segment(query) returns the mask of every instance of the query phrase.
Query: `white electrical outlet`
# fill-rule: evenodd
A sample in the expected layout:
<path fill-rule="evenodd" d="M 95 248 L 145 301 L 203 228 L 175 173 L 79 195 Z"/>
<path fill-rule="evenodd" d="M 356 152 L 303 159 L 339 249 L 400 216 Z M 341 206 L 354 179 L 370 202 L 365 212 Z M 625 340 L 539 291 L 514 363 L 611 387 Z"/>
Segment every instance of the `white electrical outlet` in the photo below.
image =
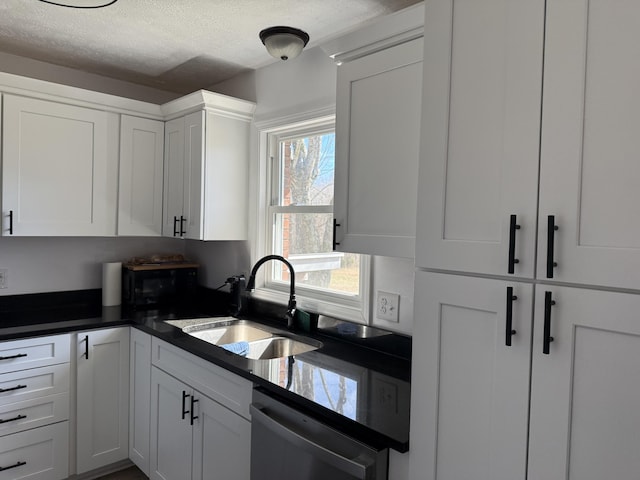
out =
<path fill-rule="evenodd" d="M 376 310 L 376 318 L 393 322 L 399 322 L 399 295 L 381 291 L 378 291 L 377 295 Z"/>
<path fill-rule="evenodd" d="M 8 288 L 8 269 L 4 268 L 6 269 L 0 269 L 0 289 L 4 289 Z"/>

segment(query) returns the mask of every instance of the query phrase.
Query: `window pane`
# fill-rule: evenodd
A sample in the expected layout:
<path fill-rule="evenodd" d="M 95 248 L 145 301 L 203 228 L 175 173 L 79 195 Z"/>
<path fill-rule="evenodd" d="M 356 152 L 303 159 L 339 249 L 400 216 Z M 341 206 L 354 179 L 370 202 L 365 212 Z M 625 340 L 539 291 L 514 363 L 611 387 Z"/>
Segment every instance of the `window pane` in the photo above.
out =
<path fill-rule="evenodd" d="M 274 231 L 274 254 L 279 254 L 288 259 L 293 266 L 296 273 L 296 284 L 346 294 L 359 295 L 359 255 L 332 251 L 333 215 L 329 214 L 304 213 L 284 214 L 275 214 Z M 289 281 L 287 269 L 274 264 L 273 271 L 273 280 Z"/>
<path fill-rule="evenodd" d="M 332 132 L 279 141 L 279 160 L 280 190 L 277 200 L 277 206 L 302 205 L 333 205 L 334 155 L 335 134 Z"/>

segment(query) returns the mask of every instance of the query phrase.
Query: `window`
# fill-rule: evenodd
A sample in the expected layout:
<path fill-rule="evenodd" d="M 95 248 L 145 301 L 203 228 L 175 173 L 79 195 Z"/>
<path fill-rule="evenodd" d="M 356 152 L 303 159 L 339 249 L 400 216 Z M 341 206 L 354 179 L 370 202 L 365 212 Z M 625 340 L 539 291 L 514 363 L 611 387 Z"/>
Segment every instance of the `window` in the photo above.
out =
<path fill-rule="evenodd" d="M 333 213 L 335 152 L 335 136 L 333 119 L 324 119 L 276 129 L 264 133 L 266 165 L 264 176 L 267 185 L 263 210 L 264 229 L 262 254 L 277 254 L 287 258 L 294 267 L 296 275 L 296 294 L 300 307 L 321 313 L 358 321 L 364 321 L 366 291 L 362 288 L 367 282 L 363 280 L 368 273 L 368 257 L 360 255 L 333 251 Z M 287 268 L 279 262 L 268 262 L 265 266 L 265 273 L 262 293 L 275 295 L 288 290 L 289 276 Z"/>

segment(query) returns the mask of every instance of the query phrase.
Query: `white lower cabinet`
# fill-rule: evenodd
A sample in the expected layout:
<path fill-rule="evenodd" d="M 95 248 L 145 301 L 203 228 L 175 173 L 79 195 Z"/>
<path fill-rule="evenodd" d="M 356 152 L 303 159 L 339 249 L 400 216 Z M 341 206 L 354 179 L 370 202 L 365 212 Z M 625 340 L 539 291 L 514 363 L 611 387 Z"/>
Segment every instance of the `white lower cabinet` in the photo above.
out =
<path fill-rule="evenodd" d="M 67 421 L 6 436 L 0 438 L 0 480 L 15 480 L 28 478 L 30 480 L 60 480 L 68 478 L 69 456 L 69 428 Z"/>
<path fill-rule="evenodd" d="M 515 282 L 422 272 L 416 274 L 416 312 L 412 369 L 411 480 L 600 480 L 604 479 L 637 480 L 640 469 L 640 416 L 636 413 L 640 400 L 640 323 L 636 320 L 640 306 L 640 295 L 547 285 L 534 285 Z M 513 332 L 508 346 L 508 332 Z M 507 325 L 511 309 L 511 326 Z"/>
<path fill-rule="evenodd" d="M 79 474 L 123 460 L 128 458 L 129 394 L 129 326 L 81 332 L 76 335 L 77 341 L 77 473 Z"/>
<path fill-rule="evenodd" d="M 528 480 L 566 479 L 571 480 L 638 480 L 640 473 L 640 416 L 637 409 L 640 404 L 640 323 L 637 318 L 640 307 L 640 295 L 544 285 L 537 285 L 536 290 L 536 308 L 533 350 L 529 463 Z M 553 337 L 553 341 L 548 342 L 548 354 L 543 353 L 547 337 Z"/>
<path fill-rule="evenodd" d="M 153 366 L 152 371 L 151 436 L 151 465 L 150 478 L 161 480 L 209 479 L 232 480 L 249 480 L 250 436 L 250 422 L 159 369 Z"/>
<path fill-rule="evenodd" d="M 130 332 L 130 365 L 129 434 L 129 459 L 149 477 L 150 431 L 151 367 L 151 335 L 132 328 Z"/>
<path fill-rule="evenodd" d="M 70 335 L 61 335 L 20 340 L 0 342 L 0 480 L 8 480 L 28 478 L 35 480 L 61 480 L 67 478 L 69 473 L 69 435 Z"/>
<path fill-rule="evenodd" d="M 416 276 L 416 303 L 413 336 L 411 427 L 411 480 L 525 480 L 526 468 L 531 328 L 532 286 L 502 281 L 418 272 Z M 506 323 L 508 287 L 512 297 L 517 296 L 512 302 L 511 346 L 507 345 Z"/>
<path fill-rule="evenodd" d="M 248 413 L 253 386 L 251 382 L 156 338 L 152 338 L 151 407 L 150 478 L 154 480 L 250 480 L 250 463 L 251 427 Z"/>

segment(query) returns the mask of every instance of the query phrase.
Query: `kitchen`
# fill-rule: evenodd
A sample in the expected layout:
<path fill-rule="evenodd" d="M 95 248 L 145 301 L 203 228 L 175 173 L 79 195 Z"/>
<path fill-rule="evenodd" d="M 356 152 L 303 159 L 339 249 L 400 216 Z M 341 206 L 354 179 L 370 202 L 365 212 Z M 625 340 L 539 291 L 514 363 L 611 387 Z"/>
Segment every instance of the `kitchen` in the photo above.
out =
<path fill-rule="evenodd" d="M 177 241 L 164 239 L 146 239 L 142 240 L 126 239 L 92 238 L 31 238 L 27 237 L 21 238 L 8 238 L 2 237 L 0 241 L 0 268 L 7 268 L 7 278 L 8 288 L 1 294 L 6 295 L 53 291 L 60 291 L 93 288 L 100 288 L 100 272 L 99 265 L 103 262 L 137 255 L 141 251 L 146 252 L 170 248 L 174 250 Z M 254 74 L 246 74 L 232 81 L 224 82 L 215 86 L 215 91 L 241 98 L 252 97 L 248 99 L 257 101 L 256 118 L 264 118 L 289 115 L 296 112 L 303 106 L 305 110 L 321 110 L 334 102 L 336 95 L 335 85 L 336 67 L 334 62 L 320 48 L 313 48 L 304 52 L 302 56 L 296 59 L 297 63 L 276 64 L 265 67 Z M 469 407 L 462 410 L 441 411 L 442 418 L 433 418 L 439 413 L 430 411 L 424 415 L 430 417 L 430 422 L 441 421 L 446 421 L 445 428 L 440 424 L 442 437 L 438 442 L 443 442 L 447 439 L 452 438 L 453 444 L 439 444 L 439 455 L 437 462 L 430 458 L 428 454 L 422 455 L 433 469 L 435 463 L 439 464 L 438 477 L 434 472 L 432 478 L 525 478 L 526 472 L 526 460 L 522 459 L 527 455 L 526 447 L 527 443 L 527 421 L 529 413 L 527 408 L 515 411 L 511 410 L 511 402 L 505 401 L 506 405 L 501 405 L 515 417 L 513 424 L 517 424 L 520 431 L 516 433 L 516 440 L 502 431 L 495 434 L 500 440 L 498 444 L 505 444 L 516 449 L 518 453 L 512 457 L 505 455 L 504 457 L 513 458 L 516 465 L 508 467 L 514 469 L 519 473 L 514 474 L 512 469 L 507 471 L 510 473 L 496 473 L 500 471 L 495 465 L 501 465 L 499 453 L 494 451 L 487 453 L 474 464 L 476 450 L 472 449 L 487 442 L 482 432 L 491 431 L 495 424 L 478 422 L 472 414 L 464 417 L 467 427 L 473 425 L 473 435 L 461 436 L 457 429 L 461 429 L 464 433 L 469 433 L 464 426 L 455 422 L 455 418 L 463 412 L 469 412 Z M 251 265 L 251 255 L 249 246 L 243 243 L 231 242 L 221 242 L 211 243 L 191 241 L 179 243 L 187 257 L 194 258 L 203 265 L 203 281 L 206 286 L 215 288 L 231 273 L 247 271 Z M 538 276 L 542 281 L 534 281 L 532 266 L 534 261 L 533 256 L 535 252 L 535 233 L 533 239 L 529 236 L 536 228 L 522 222 L 522 218 L 517 218 L 522 226 L 520 230 L 514 228 L 517 242 L 522 232 L 523 243 L 517 243 L 517 254 L 520 263 L 516 264 L 516 269 L 520 266 L 529 270 L 516 271 L 519 284 L 515 287 L 523 286 L 524 292 L 516 294 L 520 299 L 525 301 L 515 304 L 519 318 L 527 318 L 527 311 L 530 319 L 531 312 L 535 310 L 530 306 L 531 294 L 526 290 L 534 283 L 544 289 L 553 290 L 549 285 L 553 285 L 554 280 L 544 280 L 545 275 L 540 272 L 547 272 L 547 256 L 548 246 L 553 244 L 553 238 L 550 244 L 547 237 L 548 230 L 553 230 L 553 226 L 549 229 L 546 222 L 548 216 L 554 213 L 545 211 L 540 214 L 545 216 L 544 222 L 538 222 L 537 228 L 541 237 L 538 241 L 537 253 L 540 264 L 538 268 Z M 373 291 L 381 290 L 399 293 L 401 297 L 400 322 L 395 328 L 402 333 L 411 333 L 415 330 L 418 320 L 413 321 L 413 304 L 414 300 L 413 289 L 414 261 L 410 260 L 395 259 L 388 257 L 374 257 L 372 288 Z M 584 272 L 571 276 L 564 280 L 562 276 L 563 261 L 558 259 L 559 266 L 555 277 L 558 281 L 573 284 L 584 284 L 597 287 L 592 290 L 582 289 L 573 289 L 583 292 L 615 297 L 614 293 L 607 290 L 612 290 L 624 292 L 623 299 L 629 299 L 630 310 L 634 308 L 632 300 L 634 296 L 629 294 L 638 291 L 638 285 L 631 273 L 636 270 L 637 260 L 633 253 L 633 249 L 629 247 L 634 237 L 630 237 L 622 242 L 614 238 L 618 250 L 626 255 L 622 269 L 617 271 L 611 268 L 601 266 L 595 269 L 605 273 L 613 271 L 609 278 L 602 280 L 598 277 L 599 273 Z M 565 472 L 569 470 L 566 462 L 558 461 L 557 457 L 546 451 L 543 455 L 536 449 L 530 451 L 529 478 L 583 478 L 633 478 L 633 472 L 639 471 L 627 460 L 618 463 L 619 469 L 609 470 L 608 476 L 605 469 L 604 477 L 598 477 L 596 472 L 590 477 L 585 472 L 584 461 L 585 452 L 601 452 L 602 445 L 593 445 L 585 450 L 577 450 L 578 442 L 575 442 L 576 450 L 572 450 L 572 454 L 578 451 L 578 463 L 578 471 L 584 476 L 570 477 Z M 107 79 L 97 79 L 89 74 L 85 74 L 81 72 L 73 72 L 62 67 L 57 67 L 27 60 L 7 54 L 1 54 L 3 69 L 9 73 L 44 78 L 51 81 L 60 81 L 60 79 L 67 79 L 69 83 L 91 89 L 98 89 L 97 86 L 101 84 L 108 88 L 125 88 L 121 85 Z M 466 272 L 471 273 L 469 279 L 476 279 L 484 275 L 494 277 L 489 280 L 503 281 L 504 285 L 500 284 L 500 294 L 493 291 L 485 293 L 485 297 L 498 298 L 499 307 L 493 305 L 471 306 L 471 310 L 486 312 L 497 312 L 502 320 L 505 312 L 503 287 L 512 286 L 511 283 L 518 283 L 505 280 L 509 276 L 508 269 L 501 266 L 499 271 L 495 271 L 493 265 L 482 265 L 472 268 L 467 265 L 463 266 L 454 263 L 453 259 L 459 258 L 471 261 L 470 257 L 465 257 L 465 253 L 446 254 L 442 253 L 442 258 L 452 263 L 441 265 L 437 264 L 433 259 L 421 259 L 422 265 L 437 271 L 445 270 L 453 272 Z M 526 75 L 518 68 L 509 74 L 518 79 L 518 73 L 529 79 L 537 79 L 539 83 L 542 78 L 541 64 L 542 60 L 542 44 L 541 37 L 544 25 L 544 13 L 541 9 L 541 2 L 531 2 L 534 6 L 532 11 L 519 12 L 526 20 L 522 24 L 531 28 L 528 47 L 533 49 L 530 63 L 526 63 L 526 68 L 532 68 L 534 72 L 530 75 Z M 586 18 L 586 12 L 574 4 L 561 7 L 557 6 L 560 2 L 550 2 L 548 4 L 548 39 L 549 45 L 554 45 L 553 41 L 561 44 L 564 36 L 558 32 L 563 32 L 573 14 L 577 13 Z M 447 2 L 431 2 L 430 7 L 437 10 L 429 10 L 433 16 L 428 18 L 443 20 L 432 25 L 428 23 L 429 27 L 425 31 L 427 35 L 433 35 L 433 41 L 427 45 L 436 45 L 437 49 L 429 50 L 430 59 L 435 62 L 429 64 L 433 66 L 433 71 L 437 73 L 443 71 L 442 63 L 436 62 L 446 62 L 439 53 L 441 49 L 443 34 L 446 39 L 447 32 L 440 31 L 437 27 L 443 25 L 448 25 L 447 18 L 438 15 L 445 15 L 450 6 Z M 473 291 L 481 288 L 481 282 L 486 286 L 491 283 L 470 280 L 465 284 L 460 283 L 468 277 L 457 275 L 452 275 L 453 279 L 441 280 L 442 281 L 432 280 L 426 281 L 420 280 L 421 287 L 433 292 L 439 292 L 439 285 L 444 287 L 444 295 L 463 285 L 465 291 Z M 539 378 L 534 381 L 534 385 L 530 386 L 528 381 L 529 375 L 524 373 L 525 381 L 520 380 L 519 400 L 513 400 L 520 407 L 528 402 L 531 395 L 532 408 L 538 405 L 545 405 L 542 399 L 544 388 L 534 389 L 537 381 L 546 384 L 546 380 Z M 418 474 L 409 477 L 409 454 L 402 455 L 392 450 L 390 460 L 390 478 L 401 480 L 405 478 L 423 478 Z M 520 139 L 524 143 L 531 145 L 533 150 L 537 152 L 539 139 L 539 103 L 540 92 L 538 90 L 538 111 L 535 115 L 531 114 L 527 119 L 521 121 L 534 122 L 523 126 L 516 123 L 509 123 L 508 126 L 521 127 L 528 132 L 525 139 Z M 509 240 L 509 215 L 505 215 L 507 220 L 500 218 L 501 234 L 501 239 L 506 241 L 499 242 L 504 249 L 495 257 L 487 253 L 479 253 L 480 257 L 485 256 L 496 265 L 506 260 Z M 468 97 L 461 97 L 469 100 L 472 110 L 466 110 L 456 104 L 455 106 L 463 109 L 459 113 L 475 119 L 474 128 L 483 123 L 477 117 L 480 113 L 474 115 L 474 111 L 478 112 L 483 111 L 472 102 L 482 95 L 467 85 Z M 424 437 L 416 437 L 419 443 L 413 442 L 411 452 L 418 450 L 431 453 L 435 450 L 434 443 L 431 433 L 435 431 L 433 423 L 431 423 L 431 428 L 426 430 Z M 482 391 L 484 396 L 477 398 L 470 394 L 471 401 L 481 398 L 489 404 L 478 401 L 476 405 L 483 405 L 486 419 L 491 417 L 489 413 L 495 411 L 492 409 L 502 410 L 497 406 L 495 398 L 491 396 L 493 392 L 486 392 Z M 468 445 L 469 449 L 464 457 L 469 460 L 470 466 L 452 457 L 460 456 L 455 448 L 460 438 L 471 439 Z M 462 21 L 470 22 L 468 18 L 479 18 L 491 25 L 490 19 L 484 17 L 482 7 L 478 10 L 462 10 Z M 585 34 L 578 27 L 567 30 L 573 35 L 569 38 L 574 42 L 568 52 L 580 49 L 580 38 L 584 38 Z M 554 61 L 551 65 L 556 68 L 569 58 L 574 58 L 571 54 L 559 49 L 558 57 L 548 56 L 549 62 Z M 598 230 L 591 230 L 581 233 L 587 236 L 592 235 L 591 246 L 603 244 L 612 238 L 598 236 Z M 451 381 L 455 383 L 461 379 L 455 375 L 460 375 L 465 383 L 471 380 L 467 377 L 473 373 L 459 372 L 455 370 L 441 372 L 441 374 L 452 373 Z M 550 111 L 554 105 L 564 105 L 562 100 L 555 99 L 545 93 L 544 102 L 551 102 L 542 104 L 547 107 L 544 112 Z M 625 348 L 612 362 L 614 368 L 626 358 L 631 358 L 632 349 Z M 420 309 L 435 308 L 439 305 L 439 299 L 428 298 L 428 302 L 421 298 Z M 593 389 L 584 386 L 584 381 L 581 377 L 573 380 L 577 381 L 575 388 L 585 388 L 589 395 L 580 398 L 589 398 L 594 395 Z M 561 127 L 554 128 L 552 123 L 545 122 L 546 116 L 543 120 L 543 124 L 550 126 L 543 128 L 543 143 L 544 147 L 545 131 L 549 136 L 554 130 L 562 131 Z M 563 342 L 559 331 L 554 336 L 553 342 L 549 339 L 551 353 L 556 346 L 562 346 Z M 477 51 L 472 48 L 474 45 L 472 40 L 465 39 L 469 42 L 463 44 L 475 55 L 471 58 L 482 58 L 482 51 Z M 529 366 L 529 353 L 526 349 L 527 342 L 524 336 L 525 353 L 521 368 L 528 372 Z M 576 423 L 577 433 L 581 427 L 587 428 L 587 432 L 592 432 L 595 427 L 581 420 L 581 416 L 576 421 L 580 420 L 584 423 Z M 569 291 L 560 293 L 571 299 L 571 304 L 585 302 L 578 296 L 573 300 L 571 289 L 566 289 Z M 432 131 L 442 132 L 441 117 L 433 116 L 434 127 Z M 513 339 L 520 342 L 518 335 L 526 334 L 526 325 L 512 328 L 518 331 Z M 562 246 L 556 245 L 558 258 L 562 258 L 563 254 L 568 255 L 565 251 L 568 247 L 563 244 Z M 562 444 L 562 439 L 566 437 L 567 433 L 556 433 L 552 436 L 557 444 Z M 473 69 L 478 66 L 471 59 L 466 63 L 456 64 L 457 67 L 465 67 Z M 537 429 L 549 422 L 548 420 L 542 420 L 531 425 L 531 430 L 535 433 Z M 604 18 L 603 12 L 594 7 L 593 15 L 590 20 Z M 625 10 L 615 10 L 622 13 L 615 17 L 615 22 L 621 22 L 625 17 L 634 18 L 630 15 L 624 15 Z M 425 332 L 420 331 L 420 339 L 427 339 L 435 338 L 432 331 Z M 624 78 L 637 78 L 637 74 L 637 70 L 625 71 Z M 535 98 L 533 106 L 516 104 L 522 111 L 531 112 L 531 108 L 535 109 Z M 478 49 L 485 48 L 495 51 L 496 46 L 501 44 L 488 45 L 480 44 L 476 45 Z M 537 200 L 537 181 L 533 192 L 535 197 L 533 203 L 530 199 L 525 202 L 529 205 L 535 205 Z M 553 464 L 554 473 L 539 473 L 545 471 L 545 463 Z M 628 326 L 620 327 L 621 331 L 634 331 L 635 327 L 631 321 Z M 612 199 L 602 203 L 606 205 L 610 204 L 622 206 L 620 201 L 615 201 L 616 196 Z M 560 379 L 553 385 L 547 385 L 548 388 L 553 388 L 560 384 L 567 385 L 566 379 Z M 582 436 L 575 437 L 585 441 L 593 439 L 593 435 L 583 433 Z M 570 424 L 566 417 L 555 418 L 557 424 Z M 458 305 L 462 300 L 455 298 L 444 302 L 445 304 Z M 548 310 L 545 305 L 536 304 L 535 313 Z M 635 415 L 625 416 L 629 425 L 635 425 Z M 606 110 L 602 110 L 601 118 L 608 119 L 613 115 Z M 546 319 L 539 320 L 537 316 L 533 326 L 538 329 Z M 595 324 L 589 328 L 589 332 L 599 331 L 604 328 Z M 514 32 L 526 31 L 522 25 L 518 24 L 514 21 L 509 25 L 518 25 L 522 28 L 513 28 Z M 429 405 L 434 405 L 433 399 L 428 392 L 421 398 L 428 399 Z M 540 416 L 543 412 L 534 408 L 531 413 L 532 418 Z M 558 231 L 557 241 L 561 241 L 561 235 L 566 227 L 561 225 Z M 624 37 L 623 33 L 633 31 L 629 27 L 619 29 L 620 36 Z M 615 36 L 620 45 L 631 45 L 635 42 L 627 42 Z M 607 462 L 602 462 L 603 468 L 615 468 L 610 466 L 615 461 L 611 460 Z M 415 466 L 417 472 L 422 472 L 425 467 L 416 461 Z M 481 465 L 486 469 L 483 476 L 474 469 Z M 597 303 L 593 308 L 609 305 L 609 300 L 603 300 L 602 303 Z M 296 71 L 296 79 L 304 79 L 303 82 L 289 80 L 295 75 L 290 75 L 291 71 Z M 476 477 L 467 477 L 469 470 L 463 471 L 467 467 L 476 473 Z M 466 75 L 462 74 L 462 78 L 474 79 L 473 70 Z M 441 391 L 442 395 L 455 394 L 455 389 Z M 434 348 L 420 350 L 426 355 L 436 350 L 437 346 Z M 606 66 L 610 69 L 621 67 L 617 62 L 613 65 L 605 64 L 602 69 Z M 540 202 L 553 196 L 540 193 Z M 544 300 L 545 294 L 536 295 L 536 303 Z M 472 348 L 474 343 L 470 341 L 459 348 Z M 431 180 L 426 179 L 435 192 L 437 185 Z M 569 203 L 568 194 L 560 197 L 561 201 Z M 463 124 L 460 134 L 472 136 L 470 132 L 464 130 Z M 626 120 L 632 125 L 633 115 L 627 114 Z M 539 444 L 532 436 L 530 440 L 532 447 Z M 633 143 L 631 139 L 617 139 L 621 141 L 625 140 L 627 146 Z M 625 132 L 624 121 L 622 125 L 616 124 L 617 128 Z M 637 398 L 637 392 L 628 392 L 629 397 Z M 433 363 L 433 358 L 419 358 L 423 361 Z M 500 7 L 497 2 L 490 4 L 500 12 Z M 434 77 L 433 81 L 448 82 L 440 77 Z M 584 412 L 577 409 L 581 404 L 575 404 L 574 413 Z M 278 92 L 282 94 L 274 97 L 271 93 L 277 88 Z M 540 88 L 539 84 L 527 87 L 533 90 Z M 613 382 L 608 388 L 622 388 Z M 607 449 L 608 458 L 615 456 L 613 452 Z M 536 162 L 533 177 L 537 179 L 537 164 Z M 522 370 L 513 375 L 521 379 Z M 428 391 L 432 384 L 420 386 Z M 492 126 L 494 122 L 486 122 L 487 129 Z M 488 131 L 486 135 L 488 139 L 490 134 L 495 135 L 494 131 Z M 628 201 L 631 196 L 625 198 L 626 205 L 633 203 Z M 255 87 L 255 98 L 246 92 L 253 92 Z M 631 441 L 632 437 L 628 436 L 621 440 Z M 603 56 L 596 57 L 596 61 L 603 61 Z M 439 92 L 446 91 L 447 87 L 440 83 L 440 87 L 445 89 Z M 607 427 L 613 423 L 606 423 L 599 428 Z M 569 398 L 565 396 L 565 405 L 569 404 Z M 633 192 L 633 190 L 624 190 L 620 188 L 621 192 Z M 458 227 L 459 231 L 463 231 L 458 223 L 453 226 Z M 588 264 L 592 262 L 582 259 L 582 263 Z M 551 258 L 551 269 L 553 269 L 554 258 Z M 534 348 L 537 348 L 538 337 L 536 337 Z M 486 378 L 487 372 L 485 371 L 480 378 Z M 629 212 L 628 218 L 633 218 L 633 212 Z M 546 462 L 545 458 L 553 458 L 553 461 Z M 496 79 L 488 78 L 486 82 L 492 82 Z M 457 187 L 464 189 L 469 183 Z M 510 53 L 517 54 L 519 50 L 514 47 L 515 51 Z M 583 201 L 593 201 L 594 199 L 590 197 Z M 621 229 L 620 225 L 614 223 L 614 227 Z M 535 211 L 528 219 L 535 218 Z M 623 413 L 615 417 L 619 421 Z M 596 22 L 595 27 L 604 28 Z M 599 172 L 595 176 L 604 174 L 608 172 Z M 535 438 L 544 438 L 544 431 L 540 436 Z M 534 360 L 534 366 L 538 364 L 539 360 Z M 435 274 L 431 274 L 431 277 L 440 278 Z M 587 341 L 597 342 L 589 337 Z M 637 222 L 629 222 L 634 227 Z M 491 368 L 486 364 L 481 364 L 486 368 Z M 564 449 L 568 449 L 565 439 Z M 620 452 L 624 450 L 619 448 L 615 451 Z M 465 11 L 470 17 L 464 17 Z M 305 88 L 301 88 L 300 84 L 305 84 Z M 543 171 L 547 168 L 543 162 Z M 437 9 L 442 4 L 445 8 Z M 628 58 L 633 58 L 630 51 Z M 64 272 L 63 279 L 59 272 Z M 496 324 L 503 328 L 503 323 Z M 622 412 L 627 412 L 621 405 Z M 383 323 L 384 327 L 389 328 L 387 324 Z M 480 338 L 475 336 L 475 329 L 473 339 Z M 469 32 L 473 32 L 473 28 L 469 28 Z M 629 170 L 620 169 L 625 173 Z M 479 390 L 474 393 L 480 394 L 480 386 Z M 538 126 L 534 125 L 536 120 L 538 122 Z M 455 214 L 455 204 L 452 210 Z M 566 217 L 572 217 L 570 212 Z M 611 346 L 606 351 L 611 352 Z M 419 446 L 424 441 L 424 447 Z M 634 8 L 627 6 L 630 11 Z M 487 11 L 491 11 L 487 4 Z M 537 23 L 530 20 L 537 19 Z M 622 181 L 618 179 L 616 185 Z M 564 308 L 568 308 L 567 301 Z M 425 375 L 432 375 L 431 371 Z M 463 470 L 456 470 L 459 466 Z M 631 165 L 627 168 L 636 168 Z M 447 385 L 443 388 L 452 388 Z M 465 181 L 462 176 L 460 181 Z M 543 188 L 548 184 L 543 183 Z M 460 333 L 455 331 L 450 334 Z M 637 67 L 631 64 L 631 68 Z M 447 108 L 440 105 L 439 108 Z M 590 121 L 595 117 L 589 117 Z M 592 183 L 585 186 L 593 186 Z M 557 302 L 560 308 L 561 302 Z M 555 25 L 554 21 L 560 22 Z M 588 222 L 583 225 L 589 226 Z M 456 354 L 454 349 L 452 355 Z M 121 90 L 122 95 L 126 94 Z M 596 40 L 601 38 L 596 36 Z M 590 68 L 593 63 L 589 63 Z M 571 86 L 576 84 L 571 82 Z M 314 88 L 309 88 L 310 84 Z M 574 102 L 579 101 L 574 98 Z M 441 134 L 439 138 L 444 138 Z M 595 33 L 599 32 L 596 28 Z M 451 424 L 451 430 L 448 429 Z M 163 99 L 158 102 L 167 100 Z M 549 278 L 553 277 L 552 273 Z M 481 88 L 477 86 L 473 88 Z"/>

